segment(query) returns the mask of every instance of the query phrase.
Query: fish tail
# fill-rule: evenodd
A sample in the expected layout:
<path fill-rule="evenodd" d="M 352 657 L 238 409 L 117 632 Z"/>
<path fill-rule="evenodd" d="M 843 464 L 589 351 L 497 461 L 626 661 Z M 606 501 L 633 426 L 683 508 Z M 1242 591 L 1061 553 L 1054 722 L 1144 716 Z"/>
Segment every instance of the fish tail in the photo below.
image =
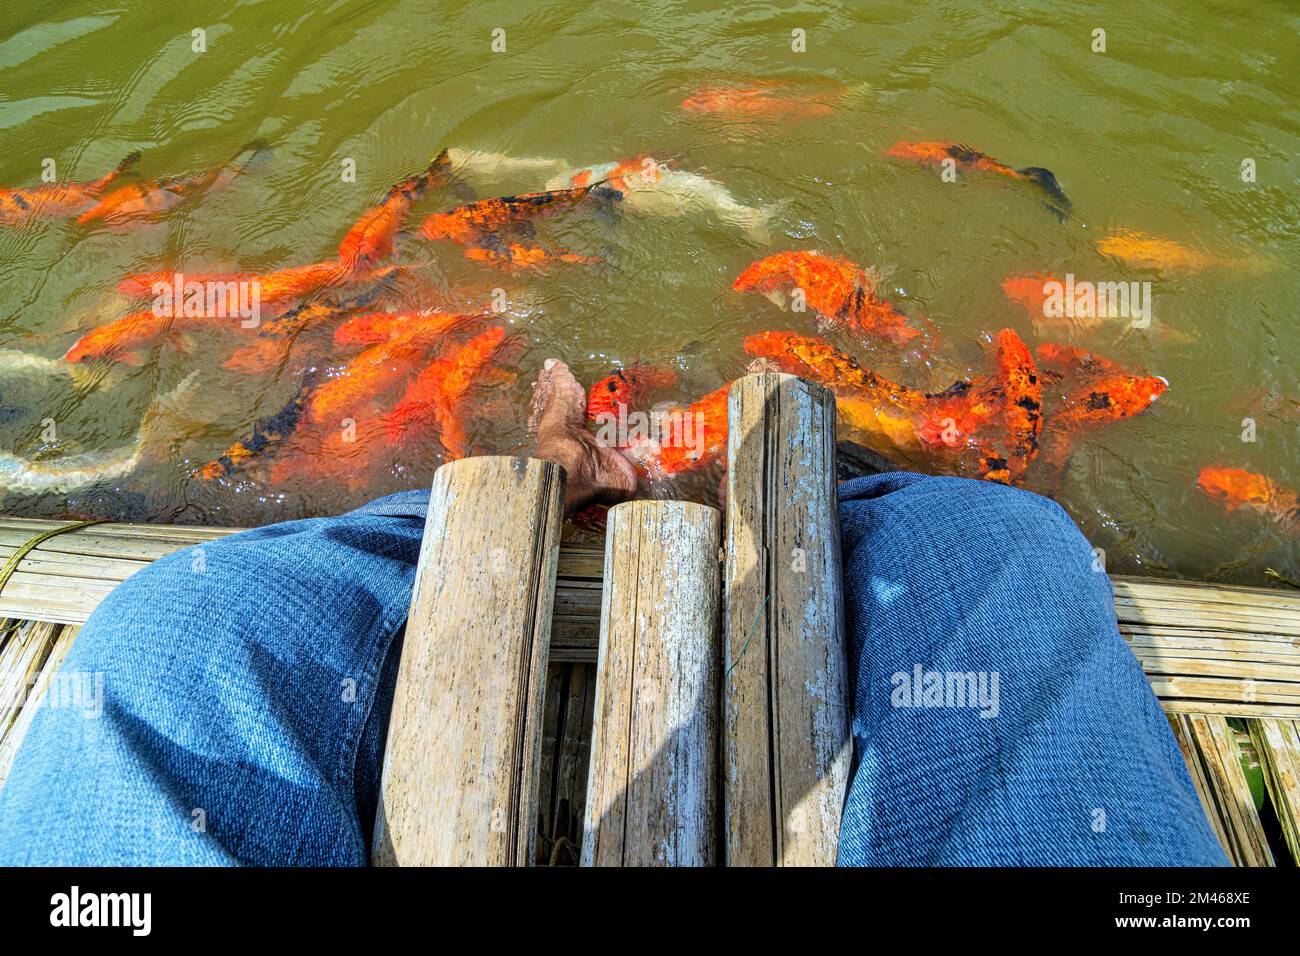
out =
<path fill-rule="evenodd" d="M 269 144 L 266 140 L 259 138 L 245 144 L 231 157 L 232 164 L 242 156 L 248 156 L 239 165 L 238 169 L 242 172 L 257 158 L 269 149 Z"/>
<path fill-rule="evenodd" d="M 1032 181 L 1048 195 L 1054 205 L 1066 212 L 1072 208 L 1072 203 L 1064 192 L 1054 174 L 1049 170 L 1039 167 L 1028 167 L 1015 171 L 1019 175 Z"/>

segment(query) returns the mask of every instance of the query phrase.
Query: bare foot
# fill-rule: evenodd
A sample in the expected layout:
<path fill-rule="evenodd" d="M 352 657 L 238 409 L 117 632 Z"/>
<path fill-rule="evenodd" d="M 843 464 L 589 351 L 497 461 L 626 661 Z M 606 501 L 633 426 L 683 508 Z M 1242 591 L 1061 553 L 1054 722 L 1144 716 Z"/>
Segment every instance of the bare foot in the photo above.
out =
<path fill-rule="evenodd" d="M 634 466 L 615 449 L 602 446 L 585 426 L 586 392 L 563 361 L 548 359 L 534 386 L 533 412 L 529 425 L 537 440 L 539 458 L 561 465 L 566 474 L 564 506 L 566 515 L 592 504 L 613 504 L 630 498 L 637 489 L 637 476 Z"/>

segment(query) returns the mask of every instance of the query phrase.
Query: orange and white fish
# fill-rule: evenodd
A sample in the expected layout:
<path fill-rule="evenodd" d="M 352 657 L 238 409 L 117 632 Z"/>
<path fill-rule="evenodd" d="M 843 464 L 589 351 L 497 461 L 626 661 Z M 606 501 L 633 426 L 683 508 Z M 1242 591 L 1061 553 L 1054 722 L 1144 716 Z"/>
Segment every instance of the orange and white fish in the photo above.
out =
<path fill-rule="evenodd" d="M 722 386 L 689 405 L 662 410 L 658 413 L 659 434 L 635 442 L 625 452 L 644 474 L 657 478 L 677 475 L 702 468 L 715 462 L 726 463 L 728 424 L 728 398 L 729 384 Z"/>
<path fill-rule="evenodd" d="M 13 226 L 22 225 L 34 220 L 70 218 L 82 212 L 96 202 L 110 185 L 127 173 L 142 155 L 137 151 L 126 156 L 114 170 L 97 180 L 84 183 L 48 183 L 28 188 L 0 189 L 0 226 Z"/>
<path fill-rule="evenodd" d="M 445 148 L 424 171 L 393 186 L 378 205 L 368 210 L 346 234 L 339 248 L 339 260 L 349 269 L 353 270 L 371 265 L 391 254 L 396 234 L 412 207 L 424 197 L 430 188 L 445 183 L 449 177 L 451 165 L 448 152 Z"/>
<path fill-rule="evenodd" d="M 98 222 L 117 224 L 143 219 L 155 219 L 162 213 L 201 194 L 227 185 L 243 171 L 254 156 L 266 147 L 264 142 L 256 141 L 241 148 L 232 160 L 198 174 L 137 182 L 110 192 L 76 219 L 79 224 Z M 237 165 L 235 160 L 247 153 L 247 159 Z"/>
<path fill-rule="evenodd" d="M 1245 470 L 1220 466 L 1209 466 L 1200 470 L 1196 484 L 1205 493 L 1223 504 L 1229 512 L 1246 506 L 1279 522 L 1290 531 L 1300 530 L 1300 502 L 1295 491 L 1284 487 L 1264 475 Z"/>
<path fill-rule="evenodd" d="M 846 328 L 901 345 L 920 335 L 921 331 L 907 324 L 907 318 L 878 294 L 878 279 L 852 262 L 813 251 L 806 252 L 788 251 L 774 254 L 754 262 L 737 277 L 732 286 L 736 291 L 755 291 L 765 295 L 801 292 L 805 303 L 831 325 Z"/>
<path fill-rule="evenodd" d="M 957 171 L 968 172 L 979 171 L 992 173 L 1017 181 L 1029 182 L 1041 190 L 1049 199 L 1049 206 L 1060 218 L 1071 209 L 1071 203 L 1052 172 L 1042 167 L 1030 167 L 1016 169 L 968 146 L 953 141 L 933 142 L 915 142 L 899 141 L 886 152 L 891 157 L 929 166 L 940 166 L 949 162 Z"/>
<path fill-rule="evenodd" d="M 405 438 L 411 429 L 422 422 L 433 421 L 439 425 L 439 438 L 449 458 L 461 458 L 467 454 L 469 439 L 457 409 L 472 385 L 482 374 L 506 335 L 505 327 L 493 326 L 426 366 L 409 385 L 403 397 L 384 420 L 390 442 L 397 442 Z"/>
<path fill-rule="evenodd" d="M 741 203 L 721 184 L 696 173 L 679 169 L 670 161 L 642 155 L 633 158 L 566 171 L 548 181 L 547 187 L 604 185 L 602 192 L 616 193 L 622 207 L 635 213 L 666 218 L 679 218 L 690 215 L 710 214 L 725 225 L 741 229 L 756 241 L 767 242 L 770 238 L 770 223 L 776 211 L 776 207 L 756 208 Z"/>
<path fill-rule="evenodd" d="M 335 329 L 333 337 L 335 345 L 346 346 L 372 346 L 399 337 L 411 336 L 432 342 L 461 326 L 482 318 L 486 313 L 449 313 L 438 311 L 416 312 L 372 312 L 352 317 Z"/>

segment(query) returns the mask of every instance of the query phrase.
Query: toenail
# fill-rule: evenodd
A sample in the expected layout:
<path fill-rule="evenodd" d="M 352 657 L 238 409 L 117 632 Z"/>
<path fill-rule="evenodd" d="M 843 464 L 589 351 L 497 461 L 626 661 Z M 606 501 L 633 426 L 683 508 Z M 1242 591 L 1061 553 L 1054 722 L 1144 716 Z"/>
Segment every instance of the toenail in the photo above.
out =
<path fill-rule="evenodd" d="M 543 367 L 545 371 L 552 368 L 557 363 L 557 359 L 552 358 L 545 360 Z"/>

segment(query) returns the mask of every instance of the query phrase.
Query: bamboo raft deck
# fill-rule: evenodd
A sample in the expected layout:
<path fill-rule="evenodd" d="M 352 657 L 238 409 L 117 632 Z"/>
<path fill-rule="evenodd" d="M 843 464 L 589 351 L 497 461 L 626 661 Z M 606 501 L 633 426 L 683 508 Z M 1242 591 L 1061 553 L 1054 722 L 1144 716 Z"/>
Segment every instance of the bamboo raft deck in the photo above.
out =
<path fill-rule="evenodd" d="M 472 458 L 438 470 L 428 526 L 442 521 L 441 551 L 425 536 L 386 756 L 375 862 L 805 864 L 832 862 L 844 773 L 836 749 L 848 726 L 837 656 L 838 540 L 809 546 L 811 575 L 794 582 L 762 567 L 783 539 L 809 541 L 782 495 L 797 487 L 801 504 L 825 517 L 834 504 L 833 447 L 824 438 L 835 411 L 828 393 L 786 376 L 753 375 L 732 393 L 732 434 L 747 434 L 749 418 L 762 424 L 763 444 L 730 448 L 729 512 L 676 502 L 634 502 L 612 510 L 605 550 L 558 545 L 558 470 L 543 462 Z M 1297 865 L 1300 854 L 1300 593 L 1112 575 L 1119 630 L 1132 649 L 1171 722 L 1204 808 L 1230 858 L 1238 865 Z M 238 529 L 103 523 L 52 536 L 25 556 L 0 594 L 0 787 L 33 714 L 21 703 L 47 686 L 84 621 L 115 586 L 162 555 L 223 537 Z M 457 758 L 430 745 L 431 727 L 459 721 L 471 705 L 485 746 L 503 742 L 501 765 L 484 769 L 477 782 L 429 794 L 429 779 L 465 780 L 441 771 Z M 490 596 L 472 609 L 475 620 L 447 621 L 448 600 L 430 583 L 448 579 L 449 567 L 463 575 L 504 575 L 527 584 L 524 600 Z M 409 662 L 436 658 L 449 639 L 460 645 L 458 663 L 485 684 L 468 705 L 445 693 L 445 714 L 426 707 L 440 679 Z M 748 667 L 750 683 L 724 681 L 758 617 L 767 620 L 768 667 Z M 0 556 L 6 561 L 33 536 L 69 522 L 0 517 Z M 496 500 L 486 512 L 441 506 L 507 475 L 514 477 L 513 504 Z M 782 787 L 815 797 L 800 802 L 810 816 L 785 833 L 769 832 L 768 821 L 781 818 Z M 810 653 L 783 629 L 811 608 L 819 609 L 824 644 Z M 518 653 L 507 660 L 474 652 L 474 628 Z M 1258 759 L 1264 792 L 1253 794 L 1243 767 Z M 809 699 L 819 702 L 824 740 L 808 725 Z M 779 471 L 803 467 L 814 481 L 786 481 Z M 769 724 L 785 727 L 780 750 L 770 750 Z M 480 560 L 486 541 L 509 567 Z M 434 801 L 455 819 L 444 824 L 428 815 Z M 675 773 L 671 782 L 655 769 L 667 753 Z M 777 713 L 773 701 L 792 693 L 797 705 Z M 768 672 L 783 674 L 779 695 L 764 683 Z M 772 423 L 774 397 L 785 405 Z M 818 780 L 796 779 L 811 766 Z M 485 699 L 501 704 L 480 715 Z M 772 454 L 798 446 L 800 456 Z"/>

